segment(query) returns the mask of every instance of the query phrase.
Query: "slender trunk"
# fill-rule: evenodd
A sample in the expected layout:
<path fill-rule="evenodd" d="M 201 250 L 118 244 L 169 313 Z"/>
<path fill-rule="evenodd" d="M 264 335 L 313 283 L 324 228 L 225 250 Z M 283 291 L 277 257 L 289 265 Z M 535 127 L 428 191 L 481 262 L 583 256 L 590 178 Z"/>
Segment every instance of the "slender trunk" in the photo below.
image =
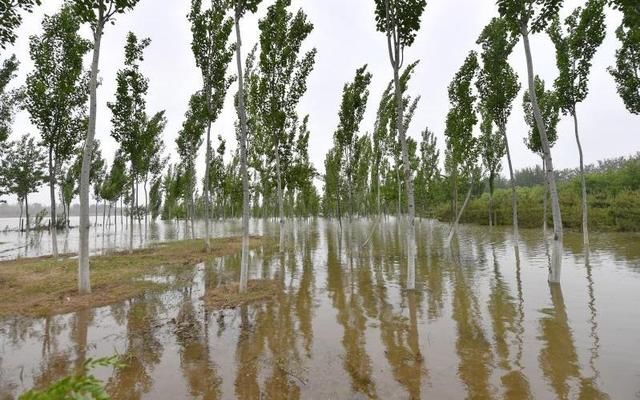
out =
<path fill-rule="evenodd" d="M 519 230 L 518 221 L 517 196 L 516 185 L 512 161 L 510 152 L 510 148 L 508 138 L 506 132 L 506 126 L 502 125 L 500 129 L 504 138 L 509 170 L 512 202 L 512 223 L 514 239 L 514 248 L 517 254 L 518 252 L 518 242 Z"/>
<path fill-rule="evenodd" d="M 541 141 L 549 183 L 549 187 L 551 198 L 551 204 L 554 228 L 554 240 L 558 241 L 562 241 L 563 237 L 563 228 L 558 194 L 549 143 L 544 123 L 536 95 L 534 78 L 533 65 L 528 33 L 526 28 L 521 28 L 525 51 L 528 73 L 529 92 L 532 104 L 533 112 Z"/>
<path fill-rule="evenodd" d="M 102 224 L 104 230 L 105 225 L 106 209 L 106 199 L 105 202 L 103 204 L 103 213 Z"/>
<path fill-rule="evenodd" d="M 544 157 L 542 160 L 542 165 L 544 181 L 544 185 L 543 208 L 543 233 L 546 238 L 547 226 L 547 214 L 548 184 L 548 180 L 544 163 Z"/>
<path fill-rule="evenodd" d="M 79 243 L 78 272 L 78 288 L 81 293 L 91 293 L 90 277 L 89 254 L 89 196 L 90 164 L 94 138 L 96 129 L 97 107 L 97 97 L 98 69 L 101 43 L 103 28 L 103 16 L 104 10 L 100 7 L 94 37 L 93 57 L 91 67 L 91 73 L 89 86 L 90 96 L 89 119 L 87 135 L 84 145 L 81 171 L 79 196 L 80 202 Z"/>
<path fill-rule="evenodd" d="M 581 184 L 582 196 L 582 218 L 583 240 L 585 251 L 588 251 L 589 246 L 588 223 L 588 205 L 586 181 L 585 173 L 584 168 L 584 163 L 583 152 L 579 136 L 578 122 L 576 110 L 574 105 L 573 114 L 575 134 L 576 141 L 579 153 L 580 163 Z"/>
<path fill-rule="evenodd" d="M 98 218 L 98 214 L 99 200 L 96 200 L 95 209 L 94 226 L 98 227 L 97 226 Z"/>
<path fill-rule="evenodd" d="M 493 218 L 493 198 L 494 186 L 495 172 L 491 171 L 490 173 L 489 180 L 489 200 L 488 204 L 489 220 L 489 226 L 492 227 L 494 223 Z"/>
<path fill-rule="evenodd" d="M 29 209 L 28 200 L 28 196 L 29 195 L 25 194 L 25 200 L 24 198 L 25 207 L 26 227 L 26 231 L 27 235 L 29 234 L 30 230 Z"/>
<path fill-rule="evenodd" d="M 50 209 L 51 214 L 50 217 L 50 230 L 52 238 L 52 253 L 54 258 L 58 258 L 57 235 L 56 212 L 55 185 L 55 170 L 53 156 L 53 150 L 49 148 L 49 175 L 50 197 L 51 202 Z"/>
<path fill-rule="evenodd" d="M 148 215 L 149 211 L 148 206 L 148 199 L 147 182 L 147 178 L 145 175 L 145 181 L 144 179 L 143 187 L 145 199 L 145 214 L 144 218 L 145 226 L 145 237 L 146 239 L 148 220 Z"/>
<path fill-rule="evenodd" d="M 205 233 L 205 240 L 206 248 L 207 252 L 210 252 L 209 213 L 209 186 L 210 182 L 209 175 L 210 171 L 211 143 L 210 137 L 211 131 L 211 121 L 209 118 L 207 123 L 206 144 L 205 171 L 203 194 L 204 204 Z M 211 105 L 211 99 L 210 90 L 207 90 L 208 94 L 208 102 L 207 106 L 210 111 Z M 242 87 L 241 92 L 245 89 Z"/>
<path fill-rule="evenodd" d="M 129 229 L 129 254 L 133 253 L 133 240 L 134 214 L 133 210 L 135 203 L 136 192 L 135 187 L 135 179 L 132 179 L 131 184 L 131 199 L 129 211 L 130 216 L 129 221 L 130 224 Z"/>
<path fill-rule="evenodd" d="M 236 8 L 235 17 L 236 45 L 236 57 L 239 89 L 238 94 L 238 110 L 240 121 L 240 157 L 243 186 L 243 199 L 242 222 L 243 231 L 242 242 L 241 269 L 239 291 L 244 293 L 247 289 L 248 278 L 249 256 L 249 188 L 247 162 L 247 123 L 244 99 L 244 89 L 241 52 L 240 11 Z"/>
<path fill-rule="evenodd" d="M 466 195 L 465 200 L 457 215 L 454 223 L 450 230 L 449 235 L 447 241 L 447 245 L 449 245 L 450 244 L 454 234 L 457 230 L 460 218 L 464 211 L 470 199 L 473 185 L 470 182 L 470 185 Z"/>
<path fill-rule="evenodd" d="M 279 250 L 283 252 L 284 246 L 284 224 L 285 220 L 284 209 L 284 204 L 282 184 L 281 175 L 281 169 L 279 153 L 279 141 L 277 141 L 275 152 L 276 156 L 277 187 L 278 204 L 279 212 L 280 236 Z"/>
<path fill-rule="evenodd" d="M 20 209 L 19 222 L 18 231 L 21 232 L 23 231 L 23 209 L 24 203 L 23 205 L 23 200 L 19 199 L 18 200 L 19 207 Z"/>

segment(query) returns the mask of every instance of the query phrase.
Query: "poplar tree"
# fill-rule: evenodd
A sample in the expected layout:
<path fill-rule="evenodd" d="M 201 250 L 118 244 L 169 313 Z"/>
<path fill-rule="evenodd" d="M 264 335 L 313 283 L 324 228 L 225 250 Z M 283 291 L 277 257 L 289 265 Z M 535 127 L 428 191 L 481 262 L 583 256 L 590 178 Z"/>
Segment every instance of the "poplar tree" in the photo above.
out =
<path fill-rule="evenodd" d="M 495 222 L 495 217 L 493 207 L 494 182 L 496 177 L 502 168 L 501 162 L 506 152 L 505 141 L 504 135 L 500 131 L 495 131 L 493 121 L 487 110 L 481 109 L 482 120 L 480 126 L 481 134 L 478 141 L 479 151 L 484 165 L 489 175 L 488 179 L 489 189 L 489 199 L 488 203 L 489 219 L 489 225 L 492 226 Z"/>
<path fill-rule="evenodd" d="M 275 166 L 278 205 L 281 235 L 279 247 L 283 248 L 285 215 L 284 206 L 284 192 L 285 178 L 288 174 L 287 168 L 290 162 L 294 143 L 291 134 L 292 121 L 297 119 L 297 105 L 307 89 L 306 81 L 314 66 L 316 52 L 315 48 L 301 55 L 303 44 L 313 30 L 313 24 L 307 20 L 307 15 L 300 9 L 294 14 L 288 10 L 291 4 L 291 0 L 277 0 L 268 9 L 265 17 L 259 21 L 260 35 L 260 43 L 259 70 L 260 74 L 259 91 L 263 97 L 262 105 L 259 111 L 263 133 L 266 137 L 266 144 L 262 149 L 270 163 Z"/>
<path fill-rule="evenodd" d="M 209 192 L 209 169 L 211 158 L 211 126 L 217 119 L 223 107 L 227 91 L 234 78 L 228 77 L 226 72 L 234 54 L 234 48 L 228 44 L 229 39 L 233 26 L 233 19 L 226 17 L 226 5 L 224 0 L 210 0 L 208 9 L 202 9 L 202 0 L 191 0 L 191 11 L 188 18 L 191 23 L 192 41 L 191 47 L 196 61 L 196 65 L 200 69 L 203 81 L 203 88 L 202 92 L 206 102 L 207 110 L 207 117 L 205 169 L 205 181 L 203 187 L 203 192 L 205 215 L 205 240 L 207 251 L 210 251 L 209 218 L 210 197 Z"/>
<path fill-rule="evenodd" d="M 478 121 L 475 109 L 476 96 L 473 91 L 473 84 L 478 72 L 479 67 L 476 51 L 471 51 L 448 87 L 448 91 L 451 108 L 447 115 L 445 135 L 447 142 L 448 161 L 451 169 L 455 220 L 450 230 L 447 243 L 450 243 L 455 232 L 460 218 L 469 200 L 474 182 L 477 177 L 477 165 L 478 149 L 477 140 L 473 135 L 473 129 Z M 459 177 L 468 183 L 468 191 L 461 209 L 456 214 L 457 204 L 457 190 Z"/>
<path fill-rule="evenodd" d="M 90 279 L 89 254 L 89 230 L 90 226 L 89 213 L 89 191 L 91 152 L 95 135 L 97 118 L 97 97 L 98 75 L 101 44 L 105 26 L 109 23 L 114 24 L 116 15 L 124 13 L 133 9 L 139 0 L 70 0 L 72 4 L 83 21 L 89 24 L 93 35 L 93 50 L 89 88 L 90 103 L 89 108 L 89 117 L 80 178 L 80 212 L 79 233 L 78 282 L 80 293 L 87 293 L 91 292 Z"/>
<path fill-rule="evenodd" d="M 493 124 L 497 125 L 502 140 L 508 163 L 511 190 L 512 206 L 512 224 L 514 235 L 514 249 L 518 252 L 518 216 L 516 184 L 508 137 L 506 129 L 507 123 L 512 110 L 512 105 L 520 89 L 517 75 L 508 62 L 508 58 L 517 42 L 510 34 L 507 20 L 503 18 L 493 18 L 489 24 L 484 28 L 477 41 L 482 47 L 481 57 L 482 63 L 477 82 L 477 87 L 479 95 L 480 106 L 486 115 L 483 119 L 488 136 L 484 136 L 484 143 L 488 145 L 487 139 L 499 140 L 487 132 L 493 132 Z M 490 186 L 490 206 L 492 206 L 492 190 Z"/>
<path fill-rule="evenodd" d="M 433 196 L 433 187 L 435 182 L 439 175 L 439 161 L 440 153 L 437 146 L 437 139 L 434 133 L 428 127 L 422 132 L 419 150 L 419 167 L 417 171 L 415 182 L 416 186 L 416 198 L 422 201 L 421 207 L 423 212 L 427 212 L 429 201 Z"/>
<path fill-rule="evenodd" d="M 374 0 L 376 25 L 377 30 L 386 34 L 388 54 L 393 71 L 395 92 L 396 120 L 396 128 L 402 151 L 405 184 L 409 217 L 409 224 L 407 234 L 407 247 L 408 266 L 407 289 L 415 289 L 415 206 L 412 179 L 408 156 L 408 150 L 403 121 L 403 101 L 400 83 L 400 70 L 404 62 L 404 50 L 412 45 L 420 28 L 420 20 L 426 6 L 426 0 Z"/>
<path fill-rule="evenodd" d="M 552 265 L 552 271 L 559 271 L 561 264 L 560 252 L 563 236 L 562 220 L 559 199 L 549 141 L 538 101 L 535 94 L 535 86 L 533 62 L 529 39 L 530 35 L 543 32 L 561 8 L 563 0 L 497 0 L 500 15 L 506 20 L 513 34 L 521 37 L 523 42 L 527 66 L 528 80 L 528 87 L 531 98 L 532 111 L 540 137 L 550 189 L 554 229 L 554 255 Z M 549 279 L 553 279 L 555 274 L 551 274 Z"/>
<path fill-rule="evenodd" d="M 86 129 L 86 105 L 89 77 L 84 73 L 82 59 L 90 48 L 90 42 L 81 38 L 77 33 L 81 22 L 70 7 L 63 7 L 58 14 L 44 18 L 42 35 L 30 37 L 30 53 L 34 66 L 34 71 L 27 76 L 26 83 L 24 107 L 29 113 L 31 121 L 40 131 L 42 139 L 41 144 L 46 148 L 48 156 L 48 171 L 51 207 L 50 225 L 52 237 L 52 251 L 54 258 L 58 257 L 56 222 L 56 178 L 62 166 L 73 155 L 77 143 L 81 141 L 82 131 Z"/>
<path fill-rule="evenodd" d="M 26 216 L 26 231 L 29 232 L 30 228 L 28 195 L 37 192 L 42 185 L 46 182 L 47 177 L 46 172 L 47 157 L 39 147 L 32 136 L 28 135 L 24 135 L 17 141 L 11 142 L 6 161 L 6 169 L 2 172 L 8 182 L 8 187 L 11 193 L 15 193 L 19 201 L 24 201 Z"/>
<path fill-rule="evenodd" d="M 556 49 L 556 59 L 559 75 L 554 82 L 555 91 L 558 104 L 564 115 L 569 115 L 573 118 L 575 138 L 579 153 L 582 199 L 582 219 L 583 241 L 586 250 L 589 246 L 587 190 L 582 146 L 579 135 L 577 109 L 577 104 L 585 100 L 588 93 L 588 81 L 593 57 L 605 38 L 606 31 L 604 9 L 604 0 L 589 0 L 585 8 L 577 7 L 564 22 L 564 30 L 557 15 L 548 29 L 548 33 Z"/>
<path fill-rule="evenodd" d="M 547 134 L 548 142 L 550 147 L 554 146 L 557 140 L 557 125 L 559 121 L 559 108 L 556 93 L 552 90 L 546 90 L 544 81 L 536 75 L 535 80 L 536 94 Z M 533 113 L 533 107 L 528 89 L 524 94 L 523 99 L 523 107 L 526 125 L 530 128 L 528 136 L 525 140 L 525 144 L 529 150 L 541 157 L 543 165 L 543 170 L 545 170 L 544 165 L 544 152 Z M 547 219 L 547 208 L 546 203 L 548 195 L 549 182 L 549 178 L 545 172 L 545 189 L 543 201 L 543 229 L 546 233 Z"/>
<path fill-rule="evenodd" d="M 245 104 L 245 93 L 244 78 L 242 70 L 242 57 L 241 49 L 242 43 L 241 38 L 240 21 L 246 12 L 255 13 L 262 0 L 229 0 L 228 6 L 233 10 L 236 38 L 236 59 L 238 83 L 238 88 L 236 108 L 239 118 L 239 135 L 240 165 L 242 180 L 243 195 L 242 198 L 242 224 L 243 230 L 241 264 L 241 272 L 239 288 L 239 292 L 245 292 L 247 288 L 248 278 L 249 248 L 249 181 L 247 165 L 247 118 Z"/>
<path fill-rule="evenodd" d="M 151 43 L 148 38 L 140 40 L 130 31 L 126 39 L 124 68 L 118 71 L 116 79 L 116 87 L 115 101 L 107 104 L 112 113 L 112 130 L 111 135 L 120 145 L 124 155 L 130 166 L 130 178 L 131 202 L 129 215 L 130 219 L 129 242 L 129 251 L 133 252 L 133 237 L 134 209 L 137 203 L 137 189 L 136 184 L 144 170 L 144 156 L 145 144 L 144 140 L 146 117 L 146 102 L 145 98 L 148 88 L 148 79 L 144 77 L 140 70 L 140 63 L 143 59 L 143 51 Z"/>
<path fill-rule="evenodd" d="M 354 206 L 353 202 L 354 190 L 354 176 L 356 172 L 357 160 L 355 159 L 356 147 L 359 139 L 358 137 L 359 127 L 365 112 L 369 95 L 369 87 L 372 77 L 371 73 L 367 72 L 367 66 L 365 65 L 357 70 L 353 81 L 344 85 L 339 115 L 339 123 L 334 135 L 334 142 L 341 156 L 340 164 L 341 168 L 341 174 L 344 178 L 347 189 L 348 195 L 350 218 L 352 217 Z"/>

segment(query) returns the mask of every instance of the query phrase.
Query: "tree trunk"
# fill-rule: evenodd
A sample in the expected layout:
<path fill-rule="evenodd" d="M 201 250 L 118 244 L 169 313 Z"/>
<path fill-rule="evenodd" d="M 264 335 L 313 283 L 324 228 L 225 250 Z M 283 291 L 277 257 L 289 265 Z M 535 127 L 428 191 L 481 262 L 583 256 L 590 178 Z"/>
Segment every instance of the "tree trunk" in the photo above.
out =
<path fill-rule="evenodd" d="M 578 149 L 579 153 L 580 163 L 581 185 L 582 195 L 582 220 L 583 238 L 584 248 L 587 252 L 589 247 L 588 222 L 588 205 L 586 181 L 585 173 L 584 168 L 584 163 L 583 152 L 579 136 L 578 123 L 576 110 L 574 105 L 573 113 L 572 113 L 574 122 L 575 136 Z"/>
<path fill-rule="evenodd" d="M 532 57 L 527 30 L 522 28 L 522 33 L 527 63 L 529 91 L 534 115 L 541 141 L 544 159 L 548 177 L 554 228 L 554 240 L 562 241 L 563 235 L 563 230 L 560 206 L 552 159 L 549 143 L 544 123 L 535 90 L 535 86 Z"/>
<path fill-rule="evenodd" d="M 544 157 L 542 160 L 542 165 L 544 180 L 544 185 L 543 208 L 543 233 L 546 238 L 547 224 L 547 212 L 548 206 L 547 208 L 548 192 L 548 180 L 544 163 Z"/>
<path fill-rule="evenodd" d="M 447 241 L 447 246 L 450 245 L 452 239 L 454 234 L 457 230 L 460 218 L 464 211 L 470 199 L 471 194 L 473 186 L 471 182 L 464 202 L 457 215 L 454 223 L 450 230 L 449 235 Z"/>
<path fill-rule="evenodd" d="M 25 200 L 24 198 L 25 207 L 26 227 L 26 231 L 27 235 L 29 234 L 30 230 L 29 210 L 28 199 L 28 194 L 25 194 Z"/>
<path fill-rule="evenodd" d="M 90 226 L 89 215 L 89 200 L 90 168 L 91 157 L 96 127 L 97 109 L 97 95 L 98 71 L 100 50 L 103 28 L 103 16 L 104 10 L 99 7 L 98 18 L 94 35 L 94 42 L 90 81 L 89 85 L 90 95 L 89 120 L 87 135 L 84 145 L 81 171 L 79 196 L 80 202 L 79 243 L 78 272 L 78 288 L 81 293 L 91 293 L 90 277 L 89 254 L 89 230 Z"/>
<path fill-rule="evenodd" d="M 210 252 L 209 213 L 209 186 L 210 182 L 209 175 L 210 172 L 211 144 L 210 136 L 211 132 L 211 126 L 212 122 L 209 117 L 207 120 L 206 147 L 205 166 L 205 172 L 203 193 L 204 205 L 205 233 L 205 243 L 207 252 Z M 211 103 L 211 99 L 210 88 L 207 89 L 207 105 L 210 115 Z M 245 88 L 241 88 L 241 93 Z"/>
<path fill-rule="evenodd" d="M 562 252 L 563 229 L 561 213 L 558 194 L 549 143 L 544 123 L 536 95 L 534 77 L 532 57 L 529 41 L 527 28 L 521 25 L 521 32 L 523 39 L 527 64 L 529 92 L 531 100 L 534 116 L 540 137 L 543 151 L 549 184 L 554 230 L 554 251 Z M 562 258 L 559 252 L 556 256 L 552 257 L 551 270 L 549 277 L 550 282 L 559 283 L 559 273 Z M 555 273 L 556 269 L 559 272 Z"/>
<path fill-rule="evenodd" d="M 279 211 L 280 235 L 279 251 L 280 249 L 281 253 L 284 249 L 284 225 L 285 221 L 283 191 L 282 187 L 281 170 L 280 160 L 279 153 L 279 141 L 277 141 L 276 150 L 275 148 L 276 158 L 277 186 L 278 205 Z"/>
<path fill-rule="evenodd" d="M 145 198 L 145 214 L 144 218 L 145 226 L 145 240 L 147 236 L 148 216 L 149 211 L 148 206 L 148 201 L 147 182 L 147 178 L 145 175 L 145 181 L 144 179 L 143 187 Z"/>
<path fill-rule="evenodd" d="M 493 218 L 493 198 L 494 186 L 495 172 L 491 171 L 490 173 L 489 180 L 489 199 L 488 203 L 489 221 L 489 226 L 492 227 L 494 223 Z"/>
<path fill-rule="evenodd" d="M 96 200 L 95 209 L 94 226 L 95 227 L 97 227 L 98 218 L 98 214 L 99 200 Z"/>
<path fill-rule="evenodd" d="M 133 210 L 135 203 L 136 192 L 135 187 L 135 179 L 132 179 L 131 186 L 131 199 L 129 211 L 130 216 L 129 220 L 130 224 L 129 229 L 129 254 L 133 253 L 133 242 L 134 214 Z"/>
<path fill-rule="evenodd" d="M 249 187 L 247 163 L 247 122 L 244 98 L 244 87 L 242 66 L 241 53 L 241 48 L 240 15 L 239 10 L 236 10 L 235 17 L 236 43 L 236 58 L 237 64 L 239 89 L 238 94 L 238 110 L 240 121 L 240 154 L 243 194 L 242 225 L 243 232 L 242 239 L 241 270 L 239 291 L 243 292 L 247 291 L 249 259 Z"/>
<path fill-rule="evenodd" d="M 53 158 L 53 150 L 49 148 L 49 175 L 50 197 L 51 202 L 50 209 L 51 214 L 50 217 L 50 228 L 52 239 L 52 253 L 54 258 L 58 258 L 57 235 L 56 212 L 55 185 L 55 170 Z"/>
<path fill-rule="evenodd" d="M 103 231 L 105 226 L 106 209 L 106 199 L 103 204 L 103 214 L 102 223 Z"/>
<path fill-rule="evenodd" d="M 516 185 L 510 150 L 508 139 L 506 132 L 506 126 L 502 125 L 500 127 L 505 143 L 506 152 L 508 163 L 510 178 L 510 183 L 512 195 L 512 223 L 514 239 L 514 249 L 518 254 L 519 244 L 518 246 L 519 237 L 518 215 L 517 202 L 517 194 Z"/>

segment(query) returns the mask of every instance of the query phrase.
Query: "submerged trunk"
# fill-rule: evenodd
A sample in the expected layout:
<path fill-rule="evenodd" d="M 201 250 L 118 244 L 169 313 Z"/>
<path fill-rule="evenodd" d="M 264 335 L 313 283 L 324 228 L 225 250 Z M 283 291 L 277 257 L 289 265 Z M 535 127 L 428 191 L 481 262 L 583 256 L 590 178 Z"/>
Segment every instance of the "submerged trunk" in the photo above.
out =
<path fill-rule="evenodd" d="M 50 216 L 50 229 L 52 237 L 52 253 L 54 258 L 58 258 L 57 235 L 56 212 L 55 185 L 55 172 L 52 149 L 49 149 L 49 177 L 50 195 L 50 199 L 51 203 L 50 208 L 51 215 Z"/>
<path fill-rule="evenodd" d="M 241 35 L 239 23 L 240 21 L 240 10 L 236 9 L 235 18 L 236 43 L 236 56 L 239 88 L 238 95 L 238 109 L 240 121 L 240 150 L 243 196 L 242 221 L 242 245 L 239 292 L 245 292 L 247 289 L 248 280 L 249 254 L 249 188 L 247 164 L 247 126 L 244 99 L 244 89 L 241 54 Z"/>
<path fill-rule="evenodd" d="M 460 218 L 464 211 L 470 199 L 472 191 L 473 186 L 471 182 L 470 185 L 466 195 L 465 200 L 457 215 L 453 225 L 452 226 L 449 233 L 447 240 L 447 246 L 450 244 L 454 234 L 457 230 Z"/>
<path fill-rule="evenodd" d="M 89 254 L 89 230 L 90 226 L 89 215 L 89 193 L 91 158 L 96 127 L 97 109 L 97 99 L 98 69 L 103 26 L 103 16 L 104 10 L 100 8 L 98 14 L 98 18 L 94 35 L 93 57 L 91 67 L 91 73 L 89 85 L 90 96 L 89 117 L 87 136 L 84 145 L 81 171 L 79 196 L 80 200 L 79 243 L 78 272 L 78 288 L 81 293 L 91 293 L 90 277 Z"/>
<path fill-rule="evenodd" d="M 574 106 L 572 115 L 573 115 L 575 135 L 577 145 L 579 153 L 580 163 L 581 184 L 582 198 L 582 221 L 583 237 L 584 249 L 588 252 L 589 245 L 588 224 L 588 205 L 586 181 L 585 173 L 584 168 L 584 163 L 583 152 L 579 136 L 577 114 Z"/>
<path fill-rule="evenodd" d="M 534 116 L 540 137 L 548 178 L 554 229 L 554 242 L 562 242 L 563 236 L 563 230 L 561 213 L 557 188 L 553 168 L 553 164 L 546 130 L 536 95 L 534 77 L 532 57 L 529 41 L 527 28 L 521 25 L 521 32 L 524 45 L 527 64 L 529 93 L 530 95 Z M 551 270 L 560 269 L 561 255 L 552 258 Z M 551 273 L 549 277 L 550 282 L 559 282 L 559 274 Z M 554 250 L 561 251 L 561 243 L 554 243 Z"/>
<path fill-rule="evenodd" d="M 490 173 L 489 180 L 489 199 L 488 203 L 489 221 L 489 225 L 491 228 L 494 224 L 493 215 L 493 200 L 494 184 L 495 174 L 493 171 Z"/>

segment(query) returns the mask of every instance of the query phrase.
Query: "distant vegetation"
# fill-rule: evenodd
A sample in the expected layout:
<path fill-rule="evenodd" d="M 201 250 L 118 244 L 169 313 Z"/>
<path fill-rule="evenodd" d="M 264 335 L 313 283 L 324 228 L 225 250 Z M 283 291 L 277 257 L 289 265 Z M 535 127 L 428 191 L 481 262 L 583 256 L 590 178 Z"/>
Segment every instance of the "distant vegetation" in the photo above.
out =
<path fill-rule="evenodd" d="M 590 220 L 593 230 L 640 231 L 640 152 L 634 156 L 627 158 L 623 157 L 601 161 L 594 165 L 585 166 L 588 191 Z M 544 181 L 544 174 L 541 167 L 516 170 L 515 177 L 518 188 L 519 223 L 521 227 L 534 228 L 541 227 L 543 217 Z M 563 212 L 563 223 L 566 228 L 579 229 L 581 225 L 581 191 L 579 171 L 571 169 L 557 171 L 557 179 L 559 186 L 560 201 Z M 496 185 L 497 189 L 494 194 L 494 207 L 497 217 L 496 222 L 500 225 L 511 225 L 511 200 L 507 180 L 498 179 Z M 488 193 L 481 189 L 476 198 L 471 201 L 461 220 L 465 222 L 488 224 Z M 447 221 L 452 217 L 449 203 L 443 200 L 434 212 L 439 220 Z M 550 212 L 547 216 L 551 224 Z"/>

